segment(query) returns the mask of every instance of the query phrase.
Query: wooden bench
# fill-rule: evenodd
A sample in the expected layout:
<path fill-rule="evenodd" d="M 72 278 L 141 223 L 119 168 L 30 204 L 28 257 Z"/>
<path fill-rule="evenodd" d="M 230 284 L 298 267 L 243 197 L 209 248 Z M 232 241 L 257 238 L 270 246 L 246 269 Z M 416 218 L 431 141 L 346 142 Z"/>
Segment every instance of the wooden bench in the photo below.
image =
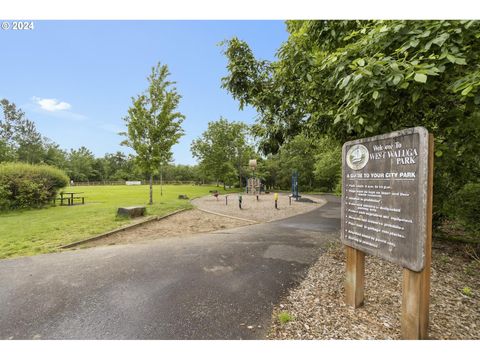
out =
<path fill-rule="evenodd" d="M 73 197 L 73 199 L 81 199 L 82 204 L 86 203 L 85 202 L 84 199 L 86 198 L 82 196 L 78 196 L 80 197 Z M 69 204 L 72 205 L 74 204 Z"/>
<path fill-rule="evenodd" d="M 60 205 L 63 206 L 64 204 L 65 201 L 66 203 L 66 205 L 71 206 L 69 205 L 73 205 L 74 200 L 77 199 L 81 199 L 82 206 L 84 203 L 85 205 L 85 197 L 81 196 L 77 197 L 61 197 L 55 198 L 53 199 L 53 203 L 56 204 L 56 201 L 60 201 Z"/>
<path fill-rule="evenodd" d="M 56 204 L 57 201 L 60 201 L 60 205 L 63 205 L 64 200 L 65 201 L 69 204 L 70 200 L 67 198 L 57 197 L 59 198 L 53 198 L 53 204 Z"/>
<path fill-rule="evenodd" d="M 74 205 L 74 201 L 76 200 L 80 200 L 81 198 L 81 203 L 85 205 L 85 197 L 83 196 L 79 196 L 79 194 L 83 194 L 83 192 L 60 192 L 58 197 L 53 199 L 54 205 L 57 199 L 58 200 L 60 201 L 60 205 L 64 206 L 64 201 L 67 202 L 68 207 L 69 206 Z"/>

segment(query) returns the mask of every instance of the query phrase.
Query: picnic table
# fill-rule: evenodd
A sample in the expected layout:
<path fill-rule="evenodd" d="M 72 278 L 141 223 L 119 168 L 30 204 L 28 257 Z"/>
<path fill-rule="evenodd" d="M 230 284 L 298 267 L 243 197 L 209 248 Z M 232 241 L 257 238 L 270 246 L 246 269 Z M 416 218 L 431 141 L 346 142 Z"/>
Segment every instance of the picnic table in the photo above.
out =
<path fill-rule="evenodd" d="M 68 206 L 70 206 L 74 204 L 74 200 L 76 199 L 80 200 L 80 198 L 83 205 L 84 203 L 84 197 L 82 196 L 78 196 L 79 194 L 83 194 L 83 192 L 61 192 L 59 195 L 61 196 L 56 200 L 60 200 L 60 205 L 64 205 L 64 201 L 66 201 Z"/>

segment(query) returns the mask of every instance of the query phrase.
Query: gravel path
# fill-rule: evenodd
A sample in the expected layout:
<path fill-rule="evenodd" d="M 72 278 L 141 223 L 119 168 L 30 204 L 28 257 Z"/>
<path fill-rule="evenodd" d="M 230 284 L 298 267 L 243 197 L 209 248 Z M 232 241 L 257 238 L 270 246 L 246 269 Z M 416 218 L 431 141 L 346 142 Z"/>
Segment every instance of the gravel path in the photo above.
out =
<path fill-rule="evenodd" d="M 293 200 L 290 206 L 287 194 L 279 194 L 278 209 L 274 209 L 274 194 L 261 194 L 258 201 L 254 195 L 243 195 L 243 202 L 242 211 L 238 207 L 238 194 L 230 194 L 228 198 L 228 205 L 225 205 L 225 196 L 221 195 L 216 199 L 212 195 L 192 200 L 192 204 L 200 208 L 220 215 L 205 212 L 197 209 L 185 211 L 160 220 L 137 227 L 119 232 L 103 238 L 80 245 L 75 248 L 83 248 L 121 244 L 136 243 L 154 240 L 161 238 L 178 236 L 234 228 L 253 224 L 250 220 L 258 222 L 265 222 L 284 218 L 310 211 L 323 205 L 326 201 L 320 198 L 312 197 L 312 202 L 297 202 Z"/>
<path fill-rule="evenodd" d="M 269 194 L 260 194 L 258 202 L 255 195 L 248 195 L 242 194 L 242 209 L 239 208 L 239 194 L 229 194 L 227 203 L 225 195 L 219 195 L 218 200 L 212 195 L 192 200 L 192 204 L 199 208 L 217 213 L 240 218 L 252 220 L 259 222 L 266 222 L 285 218 L 310 211 L 326 203 L 325 199 L 316 198 L 305 196 L 302 198 L 309 199 L 315 202 L 305 202 L 292 200 L 290 206 L 288 194 L 284 193 L 279 193 L 278 208 L 275 210 L 274 199 L 274 193 Z"/>
<path fill-rule="evenodd" d="M 400 339 L 401 289 L 402 272 L 400 267 L 371 256 L 366 256 L 365 275 L 365 306 L 355 310 L 344 304 L 345 256 L 344 249 L 337 238 L 312 267 L 304 281 L 287 296 L 274 310 L 272 318 L 272 327 L 268 337 L 272 339 Z M 431 339 L 480 339 L 480 263 L 465 256 L 465 249 L 462 245 L 442 244 L 440 248 L 433 247 L 430 310 L 430 328 L 429 335 Z M 281 325 L 279 318 L 281 312 L 283 317 L 290 316 L 294 319 Z"/>

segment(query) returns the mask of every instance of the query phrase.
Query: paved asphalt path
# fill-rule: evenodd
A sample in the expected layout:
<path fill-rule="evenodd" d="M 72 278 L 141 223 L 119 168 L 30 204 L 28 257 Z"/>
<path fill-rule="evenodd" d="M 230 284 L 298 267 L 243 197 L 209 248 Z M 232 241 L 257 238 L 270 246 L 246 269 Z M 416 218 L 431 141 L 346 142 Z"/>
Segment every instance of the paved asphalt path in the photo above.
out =
<path fill-rule="evenodd" d="M 170 238 L 146 243 L 100 247 L 0 261 L 0 339 L 257 339 L 265 338 L 270 324 L 273 305 L 279 303 L 282 296 L 305 276 L 309 266 L 318 258 L 324 244 L 338 234 L 340 223 L 340 204 L 337 197 L 327 196 L 328 204 L 313 211 L 278 221 L 180 238 Z"/>

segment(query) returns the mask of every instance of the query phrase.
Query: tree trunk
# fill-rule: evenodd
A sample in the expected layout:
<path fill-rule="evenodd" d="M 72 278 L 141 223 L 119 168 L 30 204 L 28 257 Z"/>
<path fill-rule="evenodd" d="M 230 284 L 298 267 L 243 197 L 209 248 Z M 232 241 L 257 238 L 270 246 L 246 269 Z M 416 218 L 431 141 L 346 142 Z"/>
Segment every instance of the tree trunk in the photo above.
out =
<path fill-rule="evenodd" d="M 160 188 L 161 196 L 163 196 L 163 169 L 161 165 L 160 170 Z"/>
<path fill-rule="evenodd" d="M 241 191 L 242 187 L 242 180 L 241 165 L 240 158 L 238 164 L 239 181 L 239 188 Z"/>
<path fill-rule="evenodd" d="M 150 188 L 149 199 L 149 204 L 152 205 L 153 203 L 153 176 L 152 174 L 150 175 L 149 184 Z"/>

